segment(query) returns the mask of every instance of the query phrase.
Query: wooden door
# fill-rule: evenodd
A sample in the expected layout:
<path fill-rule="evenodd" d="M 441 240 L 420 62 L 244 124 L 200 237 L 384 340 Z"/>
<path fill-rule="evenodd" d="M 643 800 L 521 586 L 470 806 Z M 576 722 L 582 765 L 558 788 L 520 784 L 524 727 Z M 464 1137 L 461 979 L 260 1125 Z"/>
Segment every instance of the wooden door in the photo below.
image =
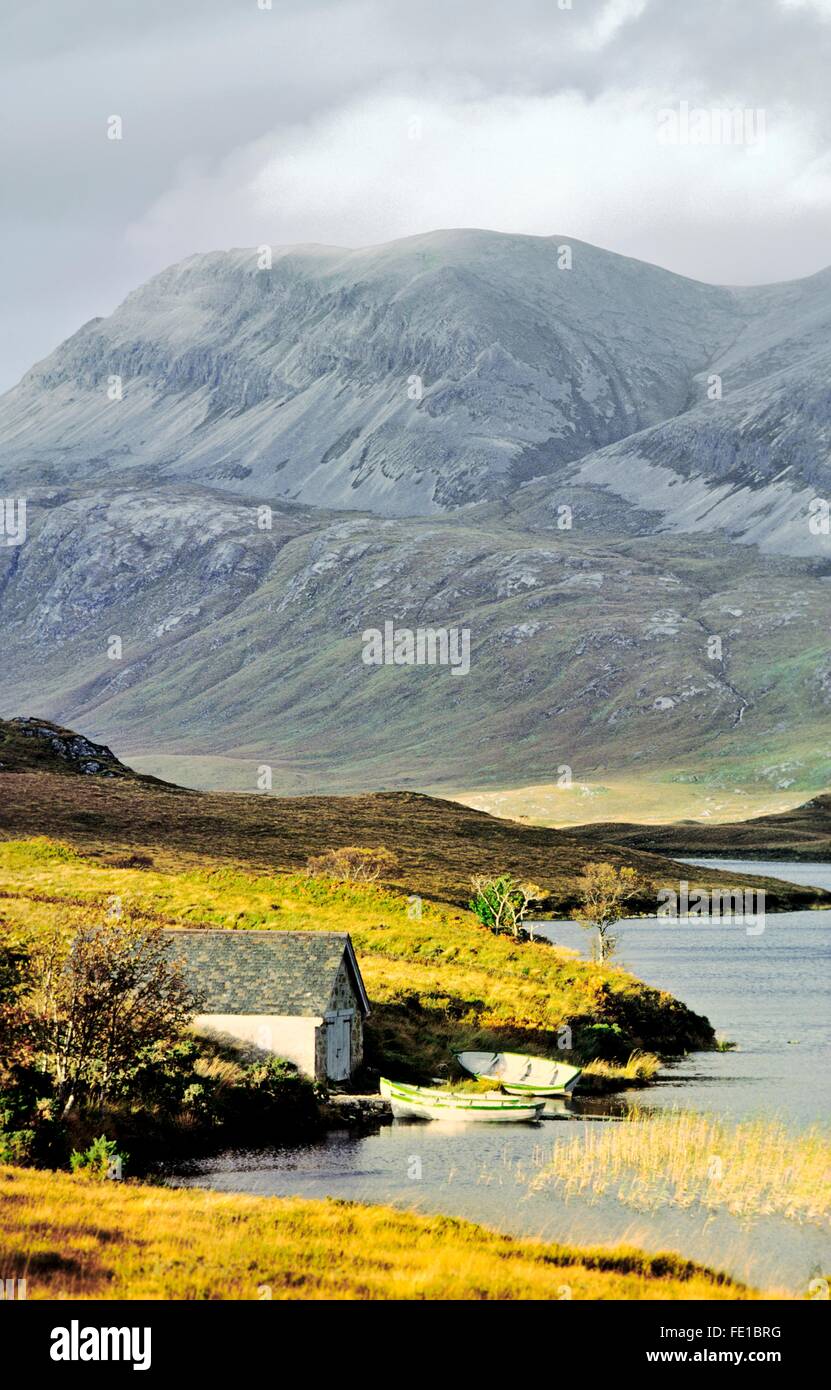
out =
<path fill-rule="evenodd" d="M 329 1019 L 327 1026 L 327 1075 L 330 1080 L 337 1081 L 347 1079 L 351 1072 L 351 1028 L 353 1011 L 339 1011 Z"/>

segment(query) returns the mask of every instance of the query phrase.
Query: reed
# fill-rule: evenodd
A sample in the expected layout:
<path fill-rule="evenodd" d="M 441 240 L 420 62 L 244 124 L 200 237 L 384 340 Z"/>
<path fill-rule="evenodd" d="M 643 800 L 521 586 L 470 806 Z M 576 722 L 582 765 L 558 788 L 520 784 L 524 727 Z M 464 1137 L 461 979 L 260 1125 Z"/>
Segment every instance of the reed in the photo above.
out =
<path fill-rule="evenodd" d="M 535 1189 L 551 1184 L 566 1196 L 611 1196 L 641 1210 L 650 1211 L 669 1205 L 727 1211 L 746 1221 L 772 1215 L 825 1227 L 831 1217 L 831 1141 L 821 1129 L 793 1133 L 779 1123 L 762 1119 L 731 1123 L 714 1116 L 684 1111 L 649 1113 L 636 1108 L 622 1122 L 587 1126 L 581 1134 L 568 1135 L 554 1147 L 545 1165 L 531 1183 Z"/>
<path fill-rule="evenodd" d="M 590 1078 L 596 1078 L 601 1082 L 613 1080 L 617 1083 L 625 1081 L 635 1085 L 644 1085 L 654 1079 L 661 1066 L 661 1061 L 656 1055 L 634 1049 L 625 1063 L 611 1063 L 600 1060 L 594 1060 L 586 1064 L 583 1069 L 583 1076 L 588 1083 L 585 1089 L 591 1089 Z"/>

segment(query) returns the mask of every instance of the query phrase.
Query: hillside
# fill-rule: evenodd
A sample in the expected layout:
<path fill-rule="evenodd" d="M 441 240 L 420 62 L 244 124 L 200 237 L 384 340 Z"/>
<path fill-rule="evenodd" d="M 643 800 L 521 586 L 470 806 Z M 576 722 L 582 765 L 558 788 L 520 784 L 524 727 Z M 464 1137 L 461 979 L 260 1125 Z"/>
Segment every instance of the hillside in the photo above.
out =
<path fill-rule="evenodd" d="M 573 827 L 573 832 L 584 841 L 609 842 L 637 850 L 672 855 L 747 859 L 824 861 L 831 860 L 831 794 L 825 793 L 791 810 L 753 818 L 742 822 L 722 824 L 690 822 L 662 826 L 607 823 Z"/>
<path fill-rule="evenodd" d="M 715 1034 L 709 1022 L 665 991 L 650 987 L 613 962 L 601 966 L 545 942 L 523 942 L 490 933 L 469 912 L 426 900 L 415 913 L 409 896 L 378 884 L 348 883 L 286 871 L 248 872 L 206 859 L 196 866 L 162 869 L 147 856 L 109 854 L 107 860 L 81 855 L 60 842 L 42 838 L 0 842 L 0 922 L 3 932 L 26 943 L 46 928 L 68 932 L 98 923 L 115 898 L 127 919 L 142 927 L 210 927 L 232 930 L 349 931 L 372 1005 L 366 1032 L 364 1085 L 375 1091 L 379 1073 L 422 1082 L 455 1070 L 451 1055 L 466 1048 L 528 1051 L 588 1064 L 580 1083 L 581 1090 L 621 1089 L 650 1081 L 658 1067 L 657 1059 L 712 1047 Z M 134 1120 L 114 1116 L 132 1154 L 146 1144 L 145 1129 L 136 1137 Z M 558 1028 L 571 1029 L 571 1052 L 562 1051 Z"/>
<path fill-rule="evenodd" d="M 540 884 L 545 891 L 547 911 L 564 912 L 574 901 L 577 877 L 586 863 L 607 861 L 634 866 L 645 879 L 658 886 L 690 877 L 690 868 L 639 850 L 611 847 L 593 837 L 518 824 L 442 799 L 405 791 L 338 797 L 247 795 L 198 793 L 158 783 L 69 777 L 52 772 L 0 773 L 0 837 L 11 838 L 50 835 L 104 858 L 146 852 L 163 865 L 195 864 L 206 861 L 270 870 L 302 869 L 310 855 L 346 845 L 387 846 L 399 859 L 390 882 L 406 892 L 463 906 L 469 897 L 471 876 L 507 871 Z M 769 909 L 831 904 L 831 894 L 760 878 L 755 886 L 767 888 Z M 730 886 L 730 876 L 703 870 L 696 880 L 702 884 Z"/>
<path fill-rule="evenodd" d="M 559 532 L 551 511 L 538 513 L 536 534 L 514 515 L 410 521 L 273 509 L 271 530 L 259 530 L 255 507 L 202 492 L 196 496 L 140 491 L 30 499 L 28 542 L 0 550 L 4 666 L 1 716 L 31 710 L 118 748 L 140 769 L 179 783 L 226 790 L 255 790 L 259 764 L 273 767 L 275 791 L 352 792 L 402 786 L 451 791 L 555 781 L 566 764 L 578 781 L 671 768 L 680 783 L 711 780 L 820 791 L 831 779 L 831 651 L 827 640 L 828 577 L 808 561 L 768 558 L 716 539 L 614 538 L 615 517 L 575 500 L 575 528 Z M 446 667 L 366 666 L 361 633 L 389 622 L 404 628 L 457 626 L 470 631 L 470 671 L 458 678 Z M 124 644 L 120 660 L 108 657 L 112 633 Z M 710 635 L 721 638 L 721 655 L 710 653 Z"/>

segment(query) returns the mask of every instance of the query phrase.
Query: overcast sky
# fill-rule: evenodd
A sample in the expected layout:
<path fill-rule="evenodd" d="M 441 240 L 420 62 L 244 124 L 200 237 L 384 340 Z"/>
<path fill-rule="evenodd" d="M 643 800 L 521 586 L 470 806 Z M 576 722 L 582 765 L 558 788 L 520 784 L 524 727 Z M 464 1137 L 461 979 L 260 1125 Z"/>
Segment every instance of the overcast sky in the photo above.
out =
<path fill-rule="evenodd" d="M 0 388 L 4 389 L 88 318 L 110 312 L 127 292 L 162 267 L 193 252 L 232 246 L 318 241 L 357 246 L 439 227 L 466 226 L 578 238 L 711 282 L 750 283 L 794 278 L 831 264 L 831 0 L 570 0 L 390 0 L 270 0 L 194 0 L 3 0 L 0 16 L 0 153 L 5 212 L 0 288 L 4 332 L 0 341 Z M 682 104 L 764 111 L 765 139 L 739 145 L 661 144 L 659 112 Z M 121 141 L 107 139 L 107 120 L 117 114 L 124 124 Z"/>

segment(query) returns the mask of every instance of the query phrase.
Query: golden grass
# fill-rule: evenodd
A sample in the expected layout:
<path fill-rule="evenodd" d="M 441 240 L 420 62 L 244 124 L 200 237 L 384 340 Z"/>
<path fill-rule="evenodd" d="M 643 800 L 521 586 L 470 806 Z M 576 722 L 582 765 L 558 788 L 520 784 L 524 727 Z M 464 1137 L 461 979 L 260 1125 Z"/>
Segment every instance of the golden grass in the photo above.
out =
<path fill-rule="evenodd" d="M 741 1300 L 759 1297 L 754 1291 L 673 1254 L 647 1254 L 627 1247 L 583 1249 L 505 1237 L 465 1221 L 438 1216 L 417 1216 L 387 1208 L 324 1200 L 263 1198 L 90 1181 L 66 1175 L 0 1166 L 0 1278 L 26 1278 L 29 1299 L 261 1299 L 564 1300 L 568 1299 L 683 1300 Z"/>
<path fill-rule="evenodd" d="M 596 1077 L 600 1081 L 623 1080 L 642 1085 L 654 1079 L 660 1069 L 661 1064 L 659 1059 L 651 1054 L 635 1049 L 624 1064 L 613 1064 L 600 1060 L 591 1061 L 583 1067 L 584 1078 Z"/>
<path fill-rule="evenodd" d="M 40 839 L 0 842 L 0 915 L 23 932 L 33 932 L 61 917 L 69 926 L 93 905 L 105 910 L 118 897 L 123 912 L 136 919 L 168 925 L 204 925 L 234 929 L 338 930 L 351 933 L 373 1007 L 368 1040 L 378 1055 L 430 1074 L 449 1060 L 451 1048 L 489 1047 L 545 1053 L 556 1047 L 557 1026 L 573 1018 L 607 1018 L 610 1010 L 639 1035 L 652 1031 L 648 1046 L 660 1045 L 660 1036 L 691 1017 L 669 995 L 649 988 L 617 966 L 586 962 L 570 949 L 497 937 L 480 927 L 471 913 L 424 901 L 416 918 L 407 897 L 381 885 L 340 883 L 299 873 L 255 874 L 232 868 L 193 868 L 177 873 L 100 864 L 59 843 Z M 643 1081 L 658 1069 L 657 1058 L 641 1054 L 637 1067 L 592 1064 L 592 1071 L 606 1083 Z"/>
<path fill-rule="evenodd" d="M 535 1188 L 554 1183 L 567 1196 L 601 1195 L 609 1191 L 618 1199 L 646 1212 L 670 1205 L 727 1211 L 746 1221 L 770 1214 L 827 1228 L 831 1219 L 831 1140 L 820 1129 L 791 1133 L 781 1124 L 761 1119 L 730 1123 L 713 1116 L 681 1111 L 650 1113 L 634 1110 L 620 1123 L 586 1126 L 581 1133 L 568 1136 L 553 1148 L 549 1162 L 532 1183 Z"/>

